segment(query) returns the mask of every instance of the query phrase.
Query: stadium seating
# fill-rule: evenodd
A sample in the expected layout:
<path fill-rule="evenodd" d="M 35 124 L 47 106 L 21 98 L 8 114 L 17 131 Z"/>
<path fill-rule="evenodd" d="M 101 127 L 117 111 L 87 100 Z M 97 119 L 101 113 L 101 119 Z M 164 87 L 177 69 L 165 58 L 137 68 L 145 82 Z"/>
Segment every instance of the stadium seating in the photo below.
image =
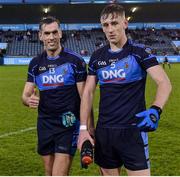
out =
<path fill-rule="evenodd" d="M 133 39 L 137 43 L 141 43 L 148 47 L 152 48 L 152 53 L 158 55 L 162 55 L 165 51 L 169 55 L 176 55 L 178 54 L 175 50 L 171 44 L 172 40 L 180 40 L 180 30 L 171 30 L 163 29 L 159 30 L 155 29 L 137 29 L 135 30 L 127 30 L 127 34 L 129 38 Z M 7 42 L 8 46 L 6 54 L 9 56 L 34 56 L 40 53 L 44 49 L 41 43 L 38 39 L 38 31 L 34 31 L 30 30 L 26 31 L 10 31 L 12 30 L 4 31 L 0 30 L 0 42 Z M 101 29 L 94 29 L 90 30 L 83 30 L 79 31 L 75 30 L 67 31 L 63 31 L 63 35 L 62 42 L 63 46 L 72 50 L 85 56 L 90 56 L 93 51 L 106 44 L 106 39 Z"/>

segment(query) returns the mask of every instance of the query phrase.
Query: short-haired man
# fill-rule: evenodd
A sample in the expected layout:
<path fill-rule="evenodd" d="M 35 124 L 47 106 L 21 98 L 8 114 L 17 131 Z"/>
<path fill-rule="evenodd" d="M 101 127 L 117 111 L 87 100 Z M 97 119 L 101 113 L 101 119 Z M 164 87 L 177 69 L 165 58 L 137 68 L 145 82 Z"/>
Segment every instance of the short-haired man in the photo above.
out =
<path fill-rule="evenodd" d="M 32 59 L 29 65 L 27 81 L 25 85 L 22 97 L 23 103 L 31 108 L 38 108 L 38 122 L 37 126 L 38 136 L 38 153 L 41 155 L 44 162 L 45 170 L 45 174 L 49 176 L 51 175 L 56 176 L 68 175 L 73 156 L 75 153 L 77 145 L 77 138 L 79 130 L 79 126 L 80 98 L 83 91 L 87 73 L 86 72 L 86 64 L 80 56 L 73 52 L 62 47 L 60 41 L 62 36 L 62 32 L 59 26 L 59 21 L 53 17 L 47 17 L 40 22 L 39 38 L 44 43 L 44 52 L 40 55 Z M 40 92 L 40 98 L 35 94 L 34 87 L 36 85 Z"/>
<path fill-rule="evenodd" d="M 81 123 L 78 147 L 81 149 L 82 143 L 87 139 L 89 139 L 93 145 L 94 142 L 86 129 L 88 116 L 92 106 L 93 97 L 97 82 L 99 80 L 100 88 L 100 95 L 99 116 L 96 128 L 95 137 L 95 161 L 100 167 L 102 175 L 119 175 L 121 166 L 124 165 L 127 170 L 128 175 L 136 176 L 141 175 L 145 176 L 150 175 L 149 157 L 148 150 L 148 139 L 147 132 L 156 130 L 162 109 L 167 100 L 171 90 L 171 84 L 163 69 L 158 64 L 156 58 L 152 55 L 146 52 L 144 48 L 136 45 L 127 39 L 125 32 L 128 26 L 128 23 L 125 17 L 125 10 L 120 4 L 110 4 L 104 8 L 101 14 L 100 19 L 103 31 L 105 34 L 109 44 L 94 52 L 89 63 L 89 72 L 82 98 L 80 116 Z M 145 86 L 147 73 L 150 75 L 157 85 L 157 89 L 156 96 L 150 108 L 146 110 L 145 103 Z"/>

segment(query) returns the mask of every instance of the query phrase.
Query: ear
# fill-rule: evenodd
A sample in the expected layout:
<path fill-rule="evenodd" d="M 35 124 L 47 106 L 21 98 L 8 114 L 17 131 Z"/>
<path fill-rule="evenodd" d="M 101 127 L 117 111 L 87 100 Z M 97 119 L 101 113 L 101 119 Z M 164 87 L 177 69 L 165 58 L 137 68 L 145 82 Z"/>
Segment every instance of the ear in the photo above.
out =
<path fill-rule="evenodd" d="M 105 31 L 103 27 L 102 28 L 102 29 L 105 34 Z"/>
<path fill-rule="evenodd" d="M 40 41 L 44 40 L 42 38 L 42 32 L 40 30 L 39 33 L 38 33 Z"/>
<path fill-rule="evenodd" d="M 62 30 L 60 29 L 58 30 L 59 32 L 60 40 L 62 37 Z"/>
<path fill-rule="evenodd" d="M 128 21 L 125 17 L 124 22 L 124 29 L 127 29 L 128 27 Z"/>

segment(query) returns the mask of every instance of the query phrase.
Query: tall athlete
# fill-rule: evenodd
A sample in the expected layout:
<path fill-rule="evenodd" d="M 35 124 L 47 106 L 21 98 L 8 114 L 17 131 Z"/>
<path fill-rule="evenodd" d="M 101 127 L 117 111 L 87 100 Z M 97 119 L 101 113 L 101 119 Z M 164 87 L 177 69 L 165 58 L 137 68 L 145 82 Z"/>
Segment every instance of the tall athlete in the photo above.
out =
<path fill-rule="evenodd" d="M 75 53 L 62 47 L 60 43 L 60 40 L 62 36 L 62 32 L 59 26 L 59 21 L 52 17 L 48 17 L 41 21 L 40 24 L 39 39 L 44 43 L 44 52 L 40 55 L 32 59 L 29 65 L 27 81 L 25 85 L 22 97 L 23 103 L 31 108 L 38 108 L 38 121 L 37 125 L 38 137 L 38 153 L 41 155 L 44 162 L 45 170 L 45 174 L 49 176 L 51 175 L 56 176 L 68 175 L 73 156 L 75 153 L 77 145 L 77 138 L 79 131 L 79 126 L 80 98 L 82 94 L 86 77 L 87 76 L 85 63 L 81 57 Z M 35 93 L 34 88 L 35 84 L 38 88 L 40 93 L 40 98 Z"/>
<path fill-rule="evenodd" d="M 89 67 L 89 71 L 81 103 L 80 123 L 81 121 L 78 148 L 81 149 L 82 143 L 87 139 L 89 139 L 93 145 L 94 143 L 87 130 L 87 119 L 92 106 L 93 97 L 97 82 L 98 81 L 100 85 L 100 96 L 99 115 L 95 135 L 95 161 L 100 167 L 102 175 L 116 175 L 116 176 L 120 175 L 120 169 L 123 164 L 127 170 L 128 175 L 136 176 L 141 175 L 147 176 L 150 175 L 149 157 L 148 150 L 148 139 L 147 132 L 156 130 L 158 126 L 158 123 L 162 109 L 167 100 L 171 90 L 171 84 L 167 76 L 163 70 L 159 65 L 155 57 L 147 52 L 142 48 L 127 40 L 125 30 L 128 26 L 128 23 L 125 17 L 125 11 L 123 7 L 118 4 L 112 4 L 105 7 L 102 12 L 100 18 L 103 30 L 109 42 L 109 44 L 94 52 L 90 60 Z M 145 103 L 145 86 L 147 73 L 150 75 L 157 85 L 157 90 L 155 98 L 150 108 L 146 110 Z"/>

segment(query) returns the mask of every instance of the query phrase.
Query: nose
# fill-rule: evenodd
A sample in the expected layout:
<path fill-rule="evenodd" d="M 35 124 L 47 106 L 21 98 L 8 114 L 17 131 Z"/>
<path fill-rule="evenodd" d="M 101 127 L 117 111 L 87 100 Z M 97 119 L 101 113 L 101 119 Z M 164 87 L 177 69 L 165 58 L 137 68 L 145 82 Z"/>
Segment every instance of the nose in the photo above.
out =
<path fill-rule="evenodd" d="M 111 34 L 113 32 L 113 28 L 110 24 L 108 30 Z"/>
<path fill-rule="evenodd" d="M 54 39 L 54 37 L 53 33 L 50 33 L 49 35 L 49 39 Z"/>

